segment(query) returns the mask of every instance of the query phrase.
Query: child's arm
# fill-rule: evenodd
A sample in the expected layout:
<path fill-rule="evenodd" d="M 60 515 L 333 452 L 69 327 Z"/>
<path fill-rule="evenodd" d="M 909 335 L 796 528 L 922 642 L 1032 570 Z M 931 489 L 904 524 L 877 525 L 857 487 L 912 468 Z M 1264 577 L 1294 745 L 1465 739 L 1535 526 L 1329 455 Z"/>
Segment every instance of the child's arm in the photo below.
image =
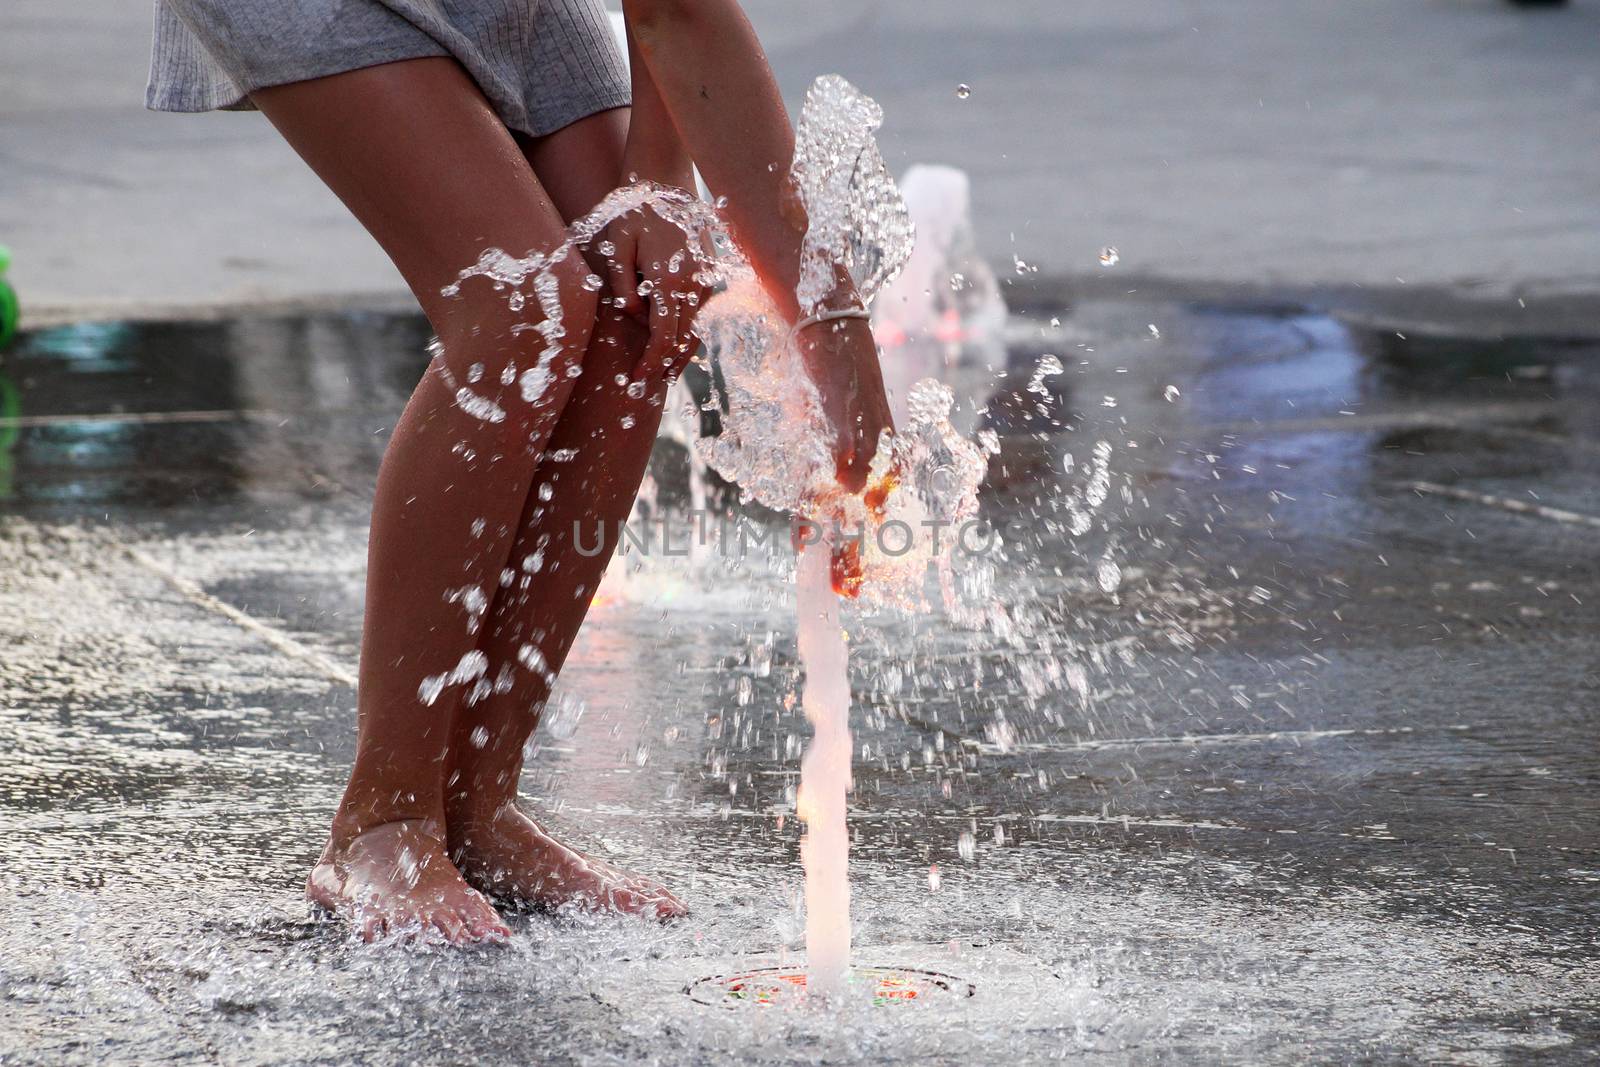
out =
<path fill-rule="evenodd" d="M 709 187 L 728 200 L 724 215 L 781 311 L 792 320 L 799 315 L 795 295 L 806 218 L 789 190 L 788 176 L 794 153 L 794 136 L 778 90 L 759 43 L 736 0 L 622 0 L 631 41 Z"/>
<path fill-rule="evenodd" d="M 660 100 L 710 189 L 727 200 L 724 216 L 781 313 L 793 323 L 801 315 L 796 293 L 807 219 L 789 180 L 795 138 L 771 71 L 754 32 L 736 0 L 622 0 L 636 61 L 642 60 Z M 839 481 L 854 491 L 862 488 L 880 431 L 893 428 L 871 331 L 864 319 L 848 318 L 807 327 L 799 337 L 805 360 L 839 436 L 836 445 Z M 860 298 L 841 269 L 839 288 L 823 302 L 827 308 L 860 307 Z"/>
<path fill-rule="evenodd" d="M 630 25 L 626 34 L 632 84 L 632 107 L 624 156 L 624 175 L 693 190 L 693 166 L 689 152 L 662 98 L 647 64 L 640 54 Z"/>
<path fill-rule="evenodd" d="M 607 235 L 616 251 L 605 259 L 615 308 L 647 323 L 651 336 L 632 374 L 637 379 L 652 377 L 664 370 L 668 377 L 675 377 L 692 351 L 691 316 L 682 312 L 688 293 L 706 296 L 694 279 L 695 255 L 689 255 L 683 232 L 647 210 L 622 216 L 608 228 Z M 622 163 L 622 180 L 629 184 L 642 181 L 694 191 L 693 164 L 644 62 L 635 49 L 630 30 L 628 43 L 632 85 L 632 107 Z M 648 297 L 641 297 L 637 289 L 641 278 L 650 283 Z M 670 267 L 675 259 L 689 265 L 674 272 Z"/>

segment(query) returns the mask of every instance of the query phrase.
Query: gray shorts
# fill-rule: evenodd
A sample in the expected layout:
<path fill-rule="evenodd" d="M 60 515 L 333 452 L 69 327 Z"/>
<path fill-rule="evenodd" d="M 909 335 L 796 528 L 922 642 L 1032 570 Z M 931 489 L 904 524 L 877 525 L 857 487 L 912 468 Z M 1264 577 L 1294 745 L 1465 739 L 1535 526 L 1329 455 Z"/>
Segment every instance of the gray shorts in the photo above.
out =
<path fill-rule="evenodd" d="M 453 55 L 474 79 L 508 127 L 538 137 L 588 115 L 630 103 L 628 72 L 601 0 L 156 0 L 154 43 L 147 106 L 158 111 L 252 110 L 248 95 L 256 89 L 315 78 L 403 59 Z"/>

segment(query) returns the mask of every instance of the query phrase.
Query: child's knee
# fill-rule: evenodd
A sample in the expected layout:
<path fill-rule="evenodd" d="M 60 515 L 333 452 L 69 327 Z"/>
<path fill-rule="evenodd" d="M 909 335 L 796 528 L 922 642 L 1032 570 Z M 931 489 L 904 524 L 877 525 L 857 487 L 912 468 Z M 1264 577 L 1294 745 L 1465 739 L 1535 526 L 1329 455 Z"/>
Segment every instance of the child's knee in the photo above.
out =
<path fill-rule="evenodd" d="M 575 255 L 550 269 L 555 282 L 556 302 L 560 309 L 562 358 L 580 369 L 593 337 L 600 308 L 599 294 L 593 286 L 593 276 L 583 259 Z"/>

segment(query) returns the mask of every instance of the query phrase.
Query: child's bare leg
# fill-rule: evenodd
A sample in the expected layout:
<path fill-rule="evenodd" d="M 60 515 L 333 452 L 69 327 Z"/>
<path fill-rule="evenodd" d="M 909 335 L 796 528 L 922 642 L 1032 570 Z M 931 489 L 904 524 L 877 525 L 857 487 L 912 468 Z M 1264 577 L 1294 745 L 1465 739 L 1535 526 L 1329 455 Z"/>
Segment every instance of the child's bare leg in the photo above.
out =
<path fill-rule="evenodd" d="M 515 804 L 524 747 L 584 618 L 644 472 L 659 421 L 665 383 L 658 378 L 643 395 L 632 399 L 613 377 L 630 369 L 645 335 L 637 324 L 603 308 L 582 376 L 550 440 L 549 451 L 534 475 L 535 489 L 511 555 L 511 584 L 501 590 L 485 626 L 483 649 L 491 663 L 519 661 L 535 668 L 517 672 L 508 691 L 494 693 L 458 712 L 446 800 L 452 856 L 471 883 L 500 895 L 552 908 L 570 901 L 587 908 L 675 917 L 687 911 L 666 889 L 571 850 L 543 833 Z M 549 500 L 540 499 L 543 486 L 549 486 Z"/>
<path fill-rule="evenodd" d="M 429 700 L 418 694 L 423 679 L 474 670 L 470 588 L 492 596 L 510 551 L 535 465 L 571 384 L 556 367 L 560 393 L 531 408 L 500 375 L 508 365 L 530 366 L 544 342 L 540 334 L 510 332 L 537 312 L 509 313 L 503 296 L 479 279 L 465 284 L 460 299 L 446 300 L 439 291 L 491 244 L 519 253 L 560 243 L 565 224 L 510 135 L 466 74 L 451 60 L 422 58 L 260 91 L 254 98 L 270 120 L 391 254 L 444 344 L 397 424 L 382 464 L 373 512 L 360 679 L 357 756 L 326 850 L 307 887 L 312 900 L 358 916 L 368 937 L 394 927 L 431 924 L 453 939 L 505 934 L 490 904 L 468 887 L 445 854 L 444 772 L 461 685 Z M 583 358 L 597 300 L 580 284 L 589 269 L 574 257 L 561 281 L 567 361 Z M 454 390 L 474 379 L 472 389 L 506 412 L 498 422 L 462 409 Z"/>
<path fill-rule="evenodd" d="M 684 905 L 659 885 L 572 850 L 549 836 L 515 806 L 524 746 L 584 618 L 615 543 L 617 524 L 627 517 L 654 443 L 666 386 L 664 367 L 648 367 L 644 390 L 617 385 L 617 375 L 630 376 L 649 336 L 644 326 L 603 301 L 583 370 L 533 478 L 533 488 L 510 558 L 510 582 L 497 593 L 480 644 L 491 663 L 519 659 L 537 668 L 518 672 L 510 688 L 461 709 L 458 715 L 446 799 L 452 855 L 471 882 L 499 895 L 546 907 L 566 904 L 669 918 L 685 914 Z M 528 151 L 558 206 L 572 216 L 583 213 L 615 185 L 615 169 L 626 127 L 622 111 L 581 120 Z M 582 553 L 573 542 L 581 534 Z"/>

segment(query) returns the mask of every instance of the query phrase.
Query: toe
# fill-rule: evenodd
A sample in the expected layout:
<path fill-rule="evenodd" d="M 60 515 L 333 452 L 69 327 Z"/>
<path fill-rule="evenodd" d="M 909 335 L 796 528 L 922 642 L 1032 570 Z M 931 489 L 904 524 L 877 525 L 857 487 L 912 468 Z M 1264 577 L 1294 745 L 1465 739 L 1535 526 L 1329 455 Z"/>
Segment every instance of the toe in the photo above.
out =
<path fill-rule="evenodd" d="M 467 925 L 461 916 L 453 908 L 441 907 L 431 914 L 428 924 L 442 935 L 449 944 L 459 944 L 471 939 Z"/>
<path fill-rule="evenodd" d="M 635 910 L 643 914 L 652 915 L 662 921 L 667 921 L 688 915 L 688 907 L 673 894 L 660 884 L 638 876 L 629 876 L 626 885 L 639 902 Z"/>
<path fill-rule="evenodd" d="M 645 897 L 630 887 L 618 884 L 605 888 L 599 895 L 599 901 L 602 908 L 613 913 L 629 915 L 638 914 L 646 908 L 647 904 Z"/>
<path fill-rule="evenodd" d="M 688 909 L 678 898 L 661 886 L 656 885 L 650 887 L 648 892 L 643 894 L 644 902 L 643 913 L 664 922 L 684 917 L 688 914 Z"/>
<path fill-rule="evenodd" d="M 474 889 L 468 888 L 465 902 L 459 905 L 457 909 L 470 930 L 479 938 L 489 938 L 493 937 L 508 938 L 511 930 L 504 923 L 495 907 L 485 895 Z"/>
<path fill-rule="evenodd" d="M 477 940 L 498 943 L 504 943 L 510 940 L 511 931 L 493 908 L 484 901 L 480 905 L 462 910 L 462 916 L 469 930 Z"/>
<path fill-rule="evenodd" d="M 430 924 L 426 913 L 419 913 L 411 908 L 396 909 L 386 917 L 387 933 L 399 943 L 408 944 L 416 940 L 419 935 L 429 928 Z"/>
<path fill-rule="evenodd" d="M 510 929 L 497 916 L 487 917 L 468 909 L 463 909 L 460 917 L 471 937 L 475 940 L 490 943 L 506 943 L 510 937 Z"/>

